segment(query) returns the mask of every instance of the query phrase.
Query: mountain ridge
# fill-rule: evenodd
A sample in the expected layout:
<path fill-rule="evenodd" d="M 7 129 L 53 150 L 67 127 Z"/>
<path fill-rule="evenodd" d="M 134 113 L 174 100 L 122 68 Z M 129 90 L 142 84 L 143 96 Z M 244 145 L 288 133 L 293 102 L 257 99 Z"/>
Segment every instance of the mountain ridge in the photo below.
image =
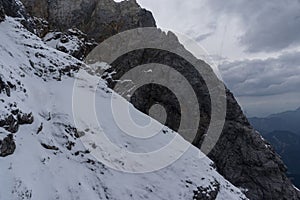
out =
<path fill-rule="evenodd" d="M 300 193 L 294 188 L 285 175 L 285 167 L 277 155 L 267 146 L 258 133 L 254 131 L 243 114 L 240 108 L 231 92 L 227 89 L 227 101 L 229 105 L 226 118 L 226 122 L 223 133 L 217 145 L 213 151 L 209 156 L 215 161 L 218 171 L 231 182 L 237 186 L 248 189 L 245 193 L 251 199 L 271 198 L 280 199 L 297 199 Z M 154 17 L 145 11 L 141 12 L 149 14 L 144 15 L 135 14 L 140 12 L 140 8 L 135 5 L 135 9 L 130 9 L 129 16 L 138 16 L 132 21 L 127 21 L 130 25 L 125 25 L 120 28 L 117 20 L 110 26 L 103 30 L 94 34 L 92 30 L 88 35 L 95 36 L 96 41 L 100 42 L 105 38 L 125 29 L 142 27 L 146 24 L 155 25 Z M 48 2 L 40 1 L 35 11 L 32 6 L 36 1 L 24 0 L 25 6 L 33 16 L 44 17 L 50 21 L 50 26 L 54 27 L 53 24 L 62 22 L 63 18 L 59 15 L 57 19 L 50 18 L 56 15 L 43 16 L 44 13 L 48 14 L 57 11 L 53 7 L 46 12 L 42 11 L 49 6 Z M 154 59 L 151 52 L 142 52 L 129 56 L 133 63 L 136 62 L 140 64 L 149 60 Z M 158 60 L 165 61 L 171 58 L 172 63 L 173 56 L 159 52 L 159 56 L 166 56 L 165 58 L 161 57 Z M 114 19 L 120 19 L 115 12 L 111 11 L 112 8 L 108 6 L 104 11 L 111 12 Z M 173 59 L 179 63 L 172 64 L 186 66 L 186 64 L 178 59 Z M 116 5 L 105 0 L 103 5 Z M 105 15 L 101 24 L 106 20 L 111 21 Z M 63 27 L 63 31 L 74 27 Z M 126 60 L 125 59 L 119 63 L 122 66 Z M 209 118 L 209 110 L 204 113 Z M 205 136 L 205 127 L 202 131 L 203 136 Z M 139 20 L 145 20 L 145 23 L 139 23 Z M 51 145 L 46 148 L 55 148 Z M 145 57 L 141 60 L 141 54 Z M 140 19 L 139 17 L 145 17 L 145 19 Z M 119 70 L 115 66 L 114 70 Z M 42 72 L 37 72 L 37 74 L 42 74 Z M 201 141 L 196 145 L 201 145 Z M 121 5 L 130 5 L 125 3 Z M 208 64 L 204 66 L 209 68 Z M 60 76 L 55 78 L 61 79 Z M 65 5 L 64 9 L 68 9 Z M 85 10 L 81 6 L 80 9 Z M 75 15 L 75 19 L 79 19 Z M 274 182 L 270 182 L 272 178 Z M 193 74 L 188 75 L 193 77 Z M 95 5 L 89 4 L 93 7 Z"/>
<path fill-rule="evenodd" d="M 272 114 L 264 118 L 257 118 L 259 117 L 249 118 L 249 119 L 251 123 L 258 131 L 266 133 L 279 130 L 284 131 L 289 131 L 297 134 L 300 133 L 300 126 L 299 122 L 300 116 L 300 106 L 298 109 L 290 111 L 286 111 L 281 113 Z"/>
<path fill-rule="evenodd" d="M 155 200 L 168 199 L 228 199 L 245 200 L 246 198 L 241 191 L 226 180 L 212 167 L 213 163 L 196 148 L 192 147 L 179 159 L 174 163 L 163 169 L 147 173 L 136 174 L 123 172 L 124 166 L 130 165 L 132 169 L 139 169 L 143 163 L 129 159 L 125 156 L 120 159 L 110 159 L 111 166 L 107 166 L 97 160 L 83 144 L 82 139 L 90 133 L 99 132 L 98 128 L 90 127 L 85 130 L 77 129 L 73 121 L 72 106 L 72 93 L 78 67 L 83 67 L 84 63 L 67 54 L 48 46 L 39 38 L 25 29 L 16 19 L 8 17 L 0 25 L 0 38 L 4 39 L 0 49 L 0 58 L 1 80 L 7 84 L 8 80 L 14 86 L 9 92 L 1 92 L 0 119 L 10 116 L 14 119 L 18 119 L 18 113 L 31 113 L 32 119 L 29 124 L 23 124 L 19 121 L 12 124 L 19 125 L 17 129 L 12 130 L 5 127 L 0 129 L 0 142 L 13 136 L 12 141 L 16 148 L 7 155 L 0 155 L 0 199 L 23 200 L 56 199 L 151 199 Z M 105 152 L 120 155 L 120 151 L 128 148 L 137 151 L 148 151 L 163 145 L 178 134 L 166 128 L 155 137 L 150 144 L 140 145 L 140 142 L 125 136 L 114 122 L 110 108 L 110 99 L 114 92 L 106 86 L 105 81 L 100 79 L 96 95 L 98 100 L 96 106 L 100 112 L 98 117 L 104 121 L 102 128 L 112 140 L 122 147 L 118 152 L 108 149 L 99 151 L 105 158 Z M 86 88 L 87 93 L 91 92 L 89 83 L 89 79 L 80 79 L 80 88 Z M 141 120 L 147 120 L 138 111 L 134 111 L 134 118 Z M 97 148 L 102 148 L 105 144 L 93 144 Z M 174 155 L 168 154 L 162 158 L 166 159 Z M 180 147 L 186 142 L 182 138 Z M 0 154 L 4 144 L 0 143 Z M 115 166 L 118 170 L 110 167 Z"/>
<path fill-rule="evenodd" d="M 258 130 L 259 130 L 261 135 L 273 146 L 276 151 L 282 158 L 288 168 L 288 176 L 293 179 L 294 184 L 298 187 L 300 186 L 299 175 L 300 171 L 299 170 L 300 162 L 299 164 L 300 157 L 297 155 L 300 150 L 299 146 L 300 136 L 300 127 L 298 122 L 300 118 L 300 108 L 292 111 L 287 111 L 280 113 L 272 114 L 265 118 L 251 118 L 249 119 L 252 125 Z"/>

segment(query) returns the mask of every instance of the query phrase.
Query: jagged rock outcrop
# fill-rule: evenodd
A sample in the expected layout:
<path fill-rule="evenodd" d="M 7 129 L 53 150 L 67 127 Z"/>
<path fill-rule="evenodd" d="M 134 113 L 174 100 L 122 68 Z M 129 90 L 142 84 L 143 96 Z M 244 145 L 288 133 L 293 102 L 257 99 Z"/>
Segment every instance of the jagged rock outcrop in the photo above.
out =
<path fill-rule="evenodd" d="M 14 85 L 9 82 L 6 82 L 2 80 L 1 75 L 0 77 L 0 94 L 3 93 L 4 93 L 8 96 L 10 96 L 10 93 L 11 89 L 15 87 Z"/>
<path fill-rule="evenodd" d="M 219 172 L 227 179 L 237 186 L 246 189 L 245 194 L 251 199 L 257 200 L 266 199 L 300 199 L 300 193 L 294 187 L 286 175 L 286 168 L 282 161 L 274 151 L 251 126 L 231 92 L 226 88 L 227 109 L 226 114 L 226 121 L 220 138 L 214 149 L 210 152 L 209 157 L 214 161 Z M 201 99 L 201 124 L 194 145 L 200 147 L 207 130 L 211 117 L 210 96 L 204 80 L 198 76 L 191 64 L 182 58 L 172 53 L 163 50 L 151 49 L 144 49 L 142 50 L 136 50 L 123 55 L 111 64 L 112 68 L 105 71 L 103 78 L 106 78 L 110 87 L 114 88 L 117 81 L 127 72 L 131 69 L 140 65 L 153 63 L 157 63 L 170 66 L 182 74 L 189 82 L 197 93 L 198 99 Z M 180 114 L 175 114 L 181 112 L 180 108 L 174 99 L 174 95 L 160 86 L 151 84 L 138 88 L 131 98 L 131 101 L 135 107 L 147 114 L 151 106 L 158 103 L 164 106 L 168 115 L 166 125 L 176 131 L 178 128 L 178 122 L 180 119 Z M 177 39 L 173 39 L 173 43 L 174 48 L 183 48 L 179 43 Z M 203 68 L 211 68 L 205 63 L 200 61 Z M 175 38 L 171 33 L 165 41 Z M 111 77 L 106 77 L 106 74 L 111 74 Z"/>
<path fill-rule="evenodd" d="M 0 140 L 0 157 L 5 157 L 13 154 L 16 148 L 16 146 L 13 138 L 13 134 L 18 132 L 19 128 L 20 125 L 31 124 L 33 123 L 34 119 L 31 113 L 27 114 L 22 113 L 19 109 L 16 109 L 11 111 L 12 114 L 9 115 L 3 119 L 2 120 L 0 115 L 0 128 L 4 128 L 5 130 L 9 132 L 9 134 L 2 140 Z"/>
<path fill-rule="evenodd" d="M 35 31 L 34 27 L 35 27 L 33 20 L 27 12 L 21 1 L 17 0 L 0 0 L 0 23 L 4 18 L 6 14 L 8 16 L 20 18 L 20 22 L 30 31 L 34 33 Z"/>
<path fill-rule="evenodd" d="M 74 117 L 72 110 L 72 94 L 75 80 L 80 80 L 79 88 L 83 88 L 86 92 L 91 93 L 90 76 L 82 79 L 69 76 L 62 76 L 63 69 L 67 66 L 75 66 L 79 63 L 84 66 L 84 64 L 71 56 L 47 46 L 41 39 L 24 29 L 17 19 L 7 17 L 5 21 L 0 24 L 0 37 L 2 41 L 0 51 L 0 69 L 4 82 L 9 81 L 16 86 L 9 97 L 4 93 L 0 94 L 1 116 L 11 113 L 16 116 L 18 107 L 27 113 L 32 112 L 35 118 L 33 125 L 24 125 L 14 137 L 17 150 L 13 155 L 0 159 L 1 176 L 0 199 L 83 199 L 137 199 L 141 200 L 158 199 L 193 199 L 196 190 L 206 194 L 212 197 L 216 196 L 222 199 L 245 200 L 246 198 L 239 189 L 234 186 L 218 173 L 213 167 L 213 163 L 207 156 L 199 159 L 199 155 L 203 155 L 197 148 L 192 147 L 179 159 L 171 165 L 160 170 L 150 165 L 150 173 L 142 173 L 153 160 L 149 161 L 129 158 L 132 156 L 122 154 L 124 148 L 138 152 L 149 152 L 154 149 L 158 149 L 178 134 L 165 127 L 152 141 L 143 144 L 131 137 L 126 137 L 114 122 L 109 100 L 114 93 L 107 86 L 104 80 L 100 80 L 98 85 L 100 89 L 96 91 L 98 97 L 96 110 L 100 110 L 100 118 L 104 117 L 107 136 L 111 137 L 112 141 L 119 141 L 120 149 L 116 151 L 115 147 L 102 139 L 97 143 L 82 144 L 84 140 L 77 137 L 89 137 L 100 130 L 97 125 L 90 125 L 88 117 L 84 127 L 78 126 L 75 130 Z M 162 156 L 159 154 L 153 157 L 154 161 L 173 159 L 174 154 L 171 150 Z M 180 147 L 188 144 L 181 138 L 177 146 L 173 147 L 175 151 L 181 152 Z M 147 120 L 148 118 L 135 110 L 135 119 Z M 105 160 L 100 158 L 96 159 L 92 151 L 95 147 Z M 9 132 L 0 127 L 0 140 Z M 124 173 L 125 168 L 139 173 Z M 74 71 L 68 67 L 67 73 L 71 75 Z M 79 106 L 85 110 L 86 102 Z M 6 155 L 8 145 L 4 145 L 4 151 Z M 90 65 L 83 69 L 94 70 Z M 220 187 L 216 189 L 214 183 L 218 183 Z M 28 91 L 19 90 L 21 86 Z M 57 75 L 61 75 L 61 79 L 56 79 Z M 108 148 L 102 149 L 104 143 Z M 106 153 L 117 155 L 112 157 Z M 122 185 L 118 184 L 122 179 Z M 99 78 L 95 74 L 94 78 Z"/>
<path fill-rule="evenodd" d="M 22 1 L 29 12 L 34 16 L 46 19 L 49 23 L 52 30 L 63 31 L 63 32 L 71 28 L 75 27 L 87 34 L 90 38 L 94 38 L 98 42 L 100 42 L 112 35 L 122 31 L 138 27 L 151 27 L 155 26 L 155 20 L 150 12 L 140 7 L 135 0 L 125 1 L 117 3 L 112 0 L 58 0 L 54 1 L 40 0 L 24 0 Z"/>
<path fill-rule="evenodd" d="M 93 41 L 101 42 L 110 36 L 129 29 L 140 27 L 155 27 L 156 25 L 152 13 L 140 7 L 135 0 L 125 1 L 117 3 L 112 0 L 77 0 L 79 1 L 65 0 L 50 1 L 44 0 L 21 0 L 27 9 L 27 10 L 33 17 L 32 21 L 33 21 L 35 28 L 35 33 L 44 39 L 51 46 L 61 51 L 69 54 L 81 60 L 94 48 L 96 43 Z"/>
<path fill-rule="evenodd" d="M 286 169 L 279 157 L 267 145 L 255 130 L 251 127 L 231 92 L 227 89 L 227 111 L 225 127 L 219 141 L 213 150 L 209 155 L 215 162 L 218 170 L 223 176 L 237 186 L 247 189 L 246 194 L 250 199 L 299 199 L 300 195 L 285 175 Z M 143 9 L 134 1 L 125 1 L 120 3 L 116 3 L 111 0 L 80 0 L 76 1 L 68 0 L 58 0 L 54 1 L 40 0 L 22 0 L 31 15 L 46 19 L 49 23 L 49 28 L 64 32 L 70 28 L 76 27 L 87 34 L 89 38 L 94 38 L 99 42 L 116 33 L 133 28 L 140 27 L 155 26 L 155 22 L 150 12 Z M 121 74 L 129 68 L 134 66 L 152 62 L 159 63 L 174 67 L 193 79 L 198 86 L 198 95 L 203 99 L 203 103 L 201 107 L 201 115 L 202 125 L 199 130 L 199 139 L 194 143 L 197 147 L 201 145 L 201 137 L 205 137 L 205 132 L 210 119 L 210 101 L 206 86 L 201 79 L 195 79 L 195 74 L 189 70 L 187 61 L 181 59 L 167 52 L 162 51 L 142 50 L 124 56 L 116 61 L 113 66 L 113 70 L 117 72 L 112 78 L 118 79 Z M 139 97 L 137 93 L 136 99 L 144 99 L 143 101 L 138 100 L 132 103 L 141 110 L 145 112 L 150 103 L 145 102 L 145 93 L 141 92 Z M 160 100 L 168 99 L 168 95 L 163 98 L 158 96 L 156 92 L 152 92 L 149 98 Z M 178 41 L 174 39 L 174 46 L 179 45 Z M 168 124 L 173 129 L 176 123 Z M 203 62 L 203 67 L 210 67 Z M 176 104 L 172 109 L 178 108 Z"/>
<path fill-rule="evenodd" d="M 97 44 L 93 39 L 89 39 L 86 34 L 75 28 L 71 29 L 69 29 L 65 32 L 50 32 L 42 38 L 46 43 L 48 45 L 58 50 L 71 55 L 76 58 L 80 60 L 83 60 L 88 53 L 95 47 L 97 46 Z"/>
<path fill-rule="evenodd" d="M 254 130 L 248 122 L 241 110 L 241 109 L 231 92 L 227 90 L 227 113 L 226 122 L 221 136 L 217 144 L 209 156 L 215 162 L 219 172 L 231 182 L 239 187 L 249 189 L 244 193 L 251 199 L 300 199 L 300 194 L 298 190 L 294 188 L 291 182 L 286 175 L 286 167 L 280 158 L 269 145 L 269 144 L 264 141 L 259 133 Z"/>
<path fill-rule="evenodd" d="M 5 157 L 10 155 L 13 154 L 16 148 L 16 145 L 14 141 L 13 136 L 14 135 L 10 134 L 7 136 L 2 140 L 0 140 L 0 157 Z"/>
<path fill-rule="evenodd" d="M 197 187 L 197 190 L 194 190 L 194 194 L 193 199 L 196 200 L 215 200 L 217 197 L 218 193 L 220 189 L 220 184 L 216 181 L 214 182 L 212 182 L 212 187 Z"/>

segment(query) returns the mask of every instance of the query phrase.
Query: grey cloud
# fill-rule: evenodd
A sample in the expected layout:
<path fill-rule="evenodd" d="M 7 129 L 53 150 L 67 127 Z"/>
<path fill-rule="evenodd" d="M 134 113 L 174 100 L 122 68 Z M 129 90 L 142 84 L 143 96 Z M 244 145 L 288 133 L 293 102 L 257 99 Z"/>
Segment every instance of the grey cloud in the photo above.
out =
<path fill-rule="evenodd" d="M 186 32 L 192 31 L 194 39 L 198 37 L 198 41 L 203 40 L 202 35 L 206 38 L 214 34 L 205 35 L 206 33 L 215 32 L 220 25 L 226 23 L 223 16 L 227 16 L 231 19 L 236 19 L 240 22 L 237 26 L 244 32 L 238 39 L 240 44 L 244 46 L 246 51 L 251 52 L 273 52 L 300 44 L 300 0 L 269 0 L 265 1 L 259 0 L 192 0 L 185 1 L 179 0 L 137 0 L 143 5 L 152 10 L 157 20 L 159 25 L 170 28 L 174 28 Z"/>
<path fill-rule="evenodd" d="M 223 63 L 219 68 L 221 72 L 223 78 L 225 82 L 231 90 L 233 90 L 234 94 L 238 96 L 260 96 L 275 95 L 287 93 L 292 92 L 296 92 L 300 93 L 300 52 L 289 53 L 283 54 L 277 58 L 270 58 L 263 60 L 246 60 L 231 62 Z"/>
<path fill-rule="evenodd" d="M 300 44 L 300 0 L 274 0 L 270 1 L 252 0 L 251 1 L 245 0 L 235 1 L 237 0 L 229 0 L 225 1 L 221 0 L 208 0 L 208 5 L 216 15 L 220 15 L 224 14 L 236 17 L 239 19 L 244 27 L 245 32 L 239 39 L 240 43 L 244 45 L 249 52 L 262 52 L 260 51 L 268 52 L 277 51 L 291 46 Z"/>
<path fill-rule="evenodd" d="M 224 56 L 233 59 L 240 57 L 243 59 L 247 57 L 249 52 L 258 52 L 258 55 L 272 55 L 274 51 L 278 54 L 284 50 L 293 50 L 292 46 L 298 47 L 300 44 L 300 0 L 269 0 L 265 1 L 259 0 L 190 0 L 186 1 L 178 0 L 137 0 L 144 6 L 152 10 L 157 21 L 160 26 L 180 31 L 197 40 L 200 44 L 205 46 L 213 55 L 212 56 L 202 55 L 218 63 L 223 62 L 220 68 L 226 85 L 231 89 L 238 98 L 240 103 L 250 115 L 263 115 L 267 112 L 269 114 L 299 107 L 300 103 L 300 52 L 290 53 L 284 53 L 277 58 L 271 58 L 260 60 L 245 60 L 223 63 L 228 59 L 221 56 Z M 223 51 L 223 45 L 222 38 L 224 35 L 224 40 L 225 54 Z M 247 51 L 242 53 L 243 48 Z M 226 29 L 227 33 L 222 34 Z M 238 42 L 235 40 L 238 36 Z"/>

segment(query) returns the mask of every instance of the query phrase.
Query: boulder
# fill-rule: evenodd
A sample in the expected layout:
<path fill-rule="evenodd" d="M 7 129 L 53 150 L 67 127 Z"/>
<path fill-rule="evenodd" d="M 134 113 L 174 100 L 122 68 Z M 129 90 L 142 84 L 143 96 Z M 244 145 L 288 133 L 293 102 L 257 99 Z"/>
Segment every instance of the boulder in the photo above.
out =
<path fill-rule="evenodd" d="M 15 142 L 14 141 L 13 136 L 14 135 L 10 134 L 2 140 L 0 140 L 0 157 L 5 157 L 13 154 L 16 148 Z"/>

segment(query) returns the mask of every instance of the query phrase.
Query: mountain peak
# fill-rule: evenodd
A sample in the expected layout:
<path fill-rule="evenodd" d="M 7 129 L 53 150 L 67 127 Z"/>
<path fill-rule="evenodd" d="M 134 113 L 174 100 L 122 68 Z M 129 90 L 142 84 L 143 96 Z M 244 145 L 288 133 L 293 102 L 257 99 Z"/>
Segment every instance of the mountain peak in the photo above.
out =
<path fill-rule="evenodd" d="M 172 159 L 176 151 L 180 152 L 182 146 L 190 145 L 177 134 L 166 127 L 148 142 L 143 143 L 125 135 L 114 121 L 110 101 L 114 92 L 107 87 L 105 81 L 95 75 L 90 75 L 84 79 L 80 79 L 74 75 L 78 72 L 78 67 L 84 67 L 83 63 L 69 55 L 46 45 L 40 38 L 26 30 L 18 21 L 13 18 L 7 17 L 5 21 L 0 24 L 0 37 L 3 41 L 0 51 L 1 84 L 0 95 L 1 99 L 0 128 L 0 175 L 2 183 L 0 190 L 0 199 L 66 199 L 146 199 L 205 199 L 218 198 L 238 200 L 246 199 L 244 194 L 220 175 L 213 166 L 213 162 L 202 154 L 196 147 L 190 147 L 186 153 L 172 164 L 162 169 L 144 173 L 128 173 L 123 169 L 141 169 L 143 165 L 150 166 L 161 161 Z M 96 92 L 97 100 L 96 109 L 100 111 L 98 117 L 102 123 L 102 132 L 110 133 L 106 135 L 121 147 L 116 151 L 112 146 L 107 146 L 106 142 L 101 140 L 88 149 L 83 145 L 84 138 L 89 134 L 100 133 L 97 127 L 81 130 L 75 127 L 72 110 L 72 93 L 75 81 L 79 81 L 79 89 L 85 89 L 87 95 L 93 92 L 90 88 L 90 81 L 93 77 L 99 79 L 99 88 Z M 124 150 L 129 149 L 138 152 L 149 151 L 160 148 L 175 137 L 179 138 L 178 146 L 171 152 L 161 155 L 150 162 L 140 162 L 124 154 Z M 105 159 L 99 161 L 90 153 L 94 147 Z M 134 109 L 133 113 L 134 119 L 145 120 L 146 116 Z M 116 155 L 118 159 L 107 159 L 107 153 Z M 109 148 L 103 150 L 104 146 Z"/>
<path fill-rule="evenodd" d="M 231 92 L 226 89 L 226 95 L 221 97 L 227 101 L 226 122 L 217 144 L 207 157 L 199 160 L 201 145 L 207 134 L 211 116 L 210 98 L 207 94 L 207 87 L 200 78 L 195 76 L 187 61 L 169 52 L 151 49 L 143 49 L 128 53 L 118 59 L 105 71 L 111 80 L 101 80 L 99 84 L 100 89 L 97 93 L 97 103 L 102 119 L 105 123 L 102 129 L 96 129 L 86 124 L 87 128 L 78 131 L 73 122 L 71 100 L 75 77 L 79 70 L 94 70 L 75 58 L 74 49 L 67 49 L 69 42 L 82 49 L 79 58 L 85 55 L 86 45 L 91 39 L 100 42 L 122 31 L 140 27 L 155 27 L 155 21 L 151 13 L 135 3 L 125 1 L 118 3 L 111 0 L 84 0 L 80 1 L 64 0 L 50 1 L 42 0 L 22 0 L 30 15 L 21 19 L 22 24 L 16 19 L 7 17 L 6 21 L 0 23 L 0 31 L 3 44 L 0 48 L 1 54 L 0 64 L 2 76 L 1 98 L 4 102 L 0 117 L 1 121 L 0 151 L 5 153 L 1 167 L 0 176 L 10 184 L 0 188 L 0 197 L 7 199 L 15 199 L 19 196 L 38 199 L 56 198 L 65 199 L 132 199 L 209 199 L 213 198 L 228 199 L 247 199 L 237 187 L 242 188 L 247 197 L 254 199 L 299 199 L 299 193 L 285 175 L 286 168 L 280 159 L 255 130 L 251 127 Z M 113 167 L 137 169 L 143 168 L 140 162 L 122 155 L 123 150 L 146 151 L 164 146 L 167 140 L 179 134 L 167 128 L 159 134 L 148 144 L 125 137 L 113 120 L 108 99 L 114 92 L 107 87 L 114 81 L 118 81 L 123 72 L 131 67 L 154 62 L 171 66 L 180 71 L 197 85 L 197 97 L 202 100 L 201 109 L 201 125 L 195 145 L 173 164 L 161 170 L 143 174 L 130 174 L 112 170 L 90 154 L 92 149 L 100 149 L 100 156 L 105 157 L 107 152 L 120 157 L 116 159 L 103 159 Z M 104 141 L 99 145 L 91 143 L 91 149 L 85 149 L 79 138 L 98 132 L 105 132 L 122 149 L 118 151 L 102 148 L 106 145 Z M 150 103 L 143 103 L 147 94 L 150 99 L 169 100 L 171 94 L 145 90 L 137 94 L 137 101 L 132 104 L 144 111 Z M 161 37 L 166 39 L 182 52 L 188 53 L 173 34 L 161 33 Z M 81 88 L 85 88 L 88 95 L 93 89 L 88 83 L 90 79 L 80 79 Z M 179 145 L 170 154 L 162 155 L 171 158 L 186 142 L 181 138 Z M 212 69 L 204 62 L 199 60 L 203 69 L 212 76 Z M 41 38 L 29 32 L 23 27 L 25 23 L 31 24 L 25 28 L 35 27 L 31 32 L 38 34 Z M 134 108 L 135 117 L 140 116 L 143 121 L 145 116 Z M 0 1 L 0 16 L 7 7 Z M 5 147 L 13 142 L 17 145 L 9 151 Z M 83 33 L 77 34 L 75 30 L 68 33 L 68 29 L 79 30 Z M 181 112 L 175 105 L 172 113 Z M 31 114 L 35 120 L 25 120 L 24 116 L 31 119 Z M 164 158 L 160 157 L 153 164 Z M 172 121 L 170 126 L 177 122 Z M 22 5 L 18 4 L 21 10 Z"/>

